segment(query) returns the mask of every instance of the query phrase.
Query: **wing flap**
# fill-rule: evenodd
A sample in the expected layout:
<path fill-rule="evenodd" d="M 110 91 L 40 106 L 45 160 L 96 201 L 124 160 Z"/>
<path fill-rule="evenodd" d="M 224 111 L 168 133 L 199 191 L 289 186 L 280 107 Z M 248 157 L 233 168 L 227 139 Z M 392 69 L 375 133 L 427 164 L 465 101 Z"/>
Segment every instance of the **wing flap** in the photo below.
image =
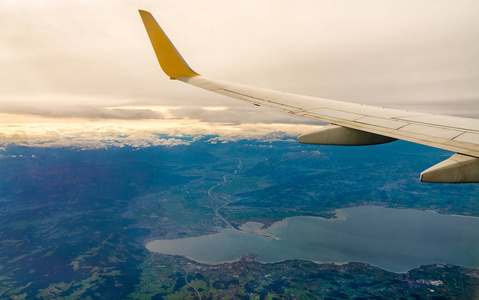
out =
<path fill-rule="evenodd" d="M 345 120 L 354 121 L 364 117 L 364 115 L 336 110 L 325 108 L 321 109 L 317 109 L 308 111 L 309 114 L 315 114 L 327 117 L 344 119 Z"/>
<path fill-rule="evenodd" d="M 456 141 L 464 142 L 474 144 L 479 144 L 479 134 L 470 132 L 467 132 L 460 135 L 453 139 Z"/>
<path fill-rule="evenodd" d="M 406 131 L 412 133 L 417 133 L 432 136 L 448 139 L 453 139 L 464 133 L 464 131 L 455 130 L 437 127 L 423 125 L 421 124 L 407 124 L 409 125 L 403 127 L 398 130 L 402 131 Z"/>
<path fill-rule="evenodd" d="M 475 131 L 479 134 L 479 120 L 475 119 L 460 117 L 444 115 L 434 114 L 425 114 L 418 116 L 411 116 L 398 118 L 404 121 L 415 123 L 420 123 L 429 125 L 433 125 L 445 128 L 458 129 L 463 129 L 469 131 Z"/>
<path fill-rule="evenodd" d="M 420 180 L 423 182 L 446 183 L 468 183 L 479 182 L 479 159 L 477 158 L 459 154 L 454 154 L 452 157 L 435 165 L 421 173 Z"/>
<path fill-rule="evenodd" d="M 399 121 L 392 119 L 388 119 L 377 116 L 369 116 L 356 120 L 356 122 L 385 128 L 394 129 L 399 129 L 409 124 L 405 122 Z"/>

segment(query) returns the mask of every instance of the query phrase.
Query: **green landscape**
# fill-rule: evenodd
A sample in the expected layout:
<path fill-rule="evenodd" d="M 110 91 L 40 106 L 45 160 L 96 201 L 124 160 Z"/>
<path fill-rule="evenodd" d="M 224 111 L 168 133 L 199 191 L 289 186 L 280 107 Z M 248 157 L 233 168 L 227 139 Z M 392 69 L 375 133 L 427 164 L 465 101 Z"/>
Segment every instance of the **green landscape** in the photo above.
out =
<path fill-rule="evenodd" d="M 335 209 L 368 205 L 436 211 L 440 213 L 479 217 L 479 185 L 429 184 L 420 183 L 416 174 L 447 156 L 448 152 L 402 142 L 372 147 L 349 148 L 299 145 L 287 135 L 268 140 L 245 140 L 211 143 L 212 136 L 195 139 L 185 136 L 186 145 L 133 148 L 82 149 L 5 146 L 0 158 L 2 170 L 0 174 L 0 298 L 9 299 L 335 299 L 473 299 L 479 297 L 479 269 L 440 263 L 420 266 L 405 273 L 393 273 L 364 263 L 354 262 L 340 264 L 293 260 L 266 264 L 258 262 L 254 253 L 247 254 L 240 261 L 215 265 L 200 264 L 184 257 L 153 253 L 144 248 L 148 241 L 198 236 L 216 233 L 230 225 L 236 229 L 246 222 L 257 221 L 267 227 L 276 221 L 295 216 L 335 217 Z"/>

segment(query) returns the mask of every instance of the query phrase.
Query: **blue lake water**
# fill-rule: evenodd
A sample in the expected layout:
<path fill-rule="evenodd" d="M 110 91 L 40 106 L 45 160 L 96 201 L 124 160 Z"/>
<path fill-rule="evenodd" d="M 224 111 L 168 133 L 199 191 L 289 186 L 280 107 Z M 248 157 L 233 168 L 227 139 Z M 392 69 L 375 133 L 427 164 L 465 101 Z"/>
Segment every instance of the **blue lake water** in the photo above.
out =
<path fill-rule="evenodd" d="M 186 256 L 193 260 L 204 263 L 215 264 L 237 260 L 247 254 L 258 254 L 257 260 L 263 262 L 276 262 L 289 259 L 300 259 L 321 262 L 331 262 L 342 263 L 350 261 L 365 262 L 384 269 L 396 272 L 403 272 L 423 264 L 444 263 L 473 267 L 479 267 L 479 218 L 442 215 L 434 212 L 409 209 L 395 209 L 370 206 L 337 210 L 338 218 L 330 219 L 311 217 L 292 217 L 276 223 L 264 231 L 279 238 L 279 240 L 257 235 L 238 232 L 230 229 L 223 229 L 218 234 L 170 240 L 157 240 L 149 242 L 146 247 L 151 251 L 166 254 Z M 259 230 L 260 223 L 247 223 L 242 227 L 248 230 Z"/>

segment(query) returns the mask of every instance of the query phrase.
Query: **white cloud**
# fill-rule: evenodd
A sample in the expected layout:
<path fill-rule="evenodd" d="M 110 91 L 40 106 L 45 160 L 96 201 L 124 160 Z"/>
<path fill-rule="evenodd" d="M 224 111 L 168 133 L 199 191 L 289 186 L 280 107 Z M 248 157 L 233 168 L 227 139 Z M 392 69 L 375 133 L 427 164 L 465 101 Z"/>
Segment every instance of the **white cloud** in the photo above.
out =
<path fill-rule="evenodd" d="M 275 131 L 264 132 L 263 134 L 256 134 L 238 133 L 234 135 L 222 135 L 216 136 L 207 140 L 207 142 L 212 143 L 222 143 L 237 142 L 241 140 L 256 140 L 262 142 L 269 143 L 281 141 L 291 141 L 296 140 L 297 135 L 295 134 L 275 130 Z"/>
<path fill-rule="evenodd" d="M 96 149 L 114 147 L 127 147 L 139 148 L 157 146 L 172 146 L 185 145 L 203 139 L 208 135 L 212 135 L 216 137 L 208 138 L 207 142 L 214 143 L 230 142 L 245 139 L 254 139 L 266 142 L 296 139 L 296 137 L 303 133 L 317 130 L 317 126 L 305 125 L 275 124 L 247 124 L 227 126 L 218 126 L 218 124 L 205 124 L 198 126 L 197 122 L 186 123 L 177 121 L 171 122 L 162 120 L 148 123 L 123 122 L 119 123 L 48 123 L 0 124 L 0 150 L 10 145 L 32 147 L 71 147 L 83 149 Z"/>

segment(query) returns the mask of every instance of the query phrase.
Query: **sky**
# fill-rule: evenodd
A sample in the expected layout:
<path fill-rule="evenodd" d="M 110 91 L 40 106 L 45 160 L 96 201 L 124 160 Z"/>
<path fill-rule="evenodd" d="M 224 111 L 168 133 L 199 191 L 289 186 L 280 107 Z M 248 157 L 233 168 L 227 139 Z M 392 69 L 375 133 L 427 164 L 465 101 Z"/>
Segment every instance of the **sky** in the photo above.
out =
<path fill-rule="evenodd" d="M 48 140 L 90 134 L 96 136 L 102 132 L 125 134 L 160 132 L 178 136 L 186 134 L 261 135 L 277 131 L 295 135 L 313 131 L 320 123 L 231 99 L 168 79 L 159 66 L 138 13 L 138 9 L 148 10 L 153 14 L 193 70 L 211 78 L 325 98 L 420 111 L 475 117 L 479 117 L 479 1 L 421 0 L 302 0 L 292 1 L 214 0 L 152 1 L 142 0 L 66 1 L 0 0 L 0 142 Z"/>

